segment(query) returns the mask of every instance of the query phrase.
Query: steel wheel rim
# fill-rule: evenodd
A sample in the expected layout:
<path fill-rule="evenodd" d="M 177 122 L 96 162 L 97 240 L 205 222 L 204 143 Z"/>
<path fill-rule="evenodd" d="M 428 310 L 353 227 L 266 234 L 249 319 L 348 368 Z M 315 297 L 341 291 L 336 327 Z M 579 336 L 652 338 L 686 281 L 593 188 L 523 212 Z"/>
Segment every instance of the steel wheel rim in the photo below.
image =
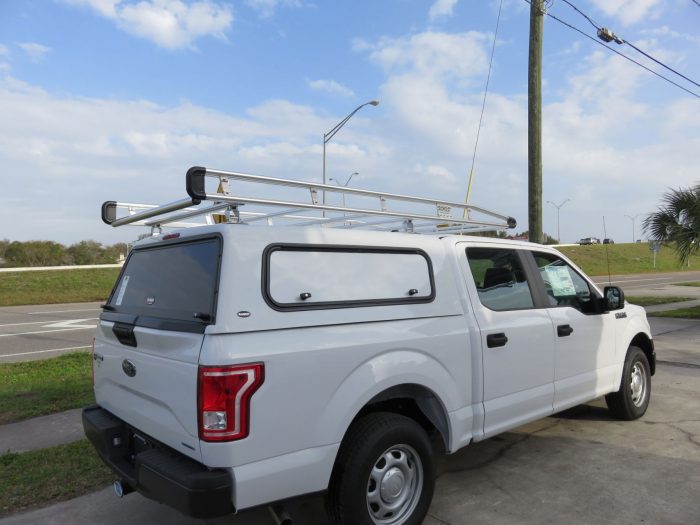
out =
<path fill-rule="evenodd" d="M 640 362 L 636 362 L 632 369 L 630 377 L 630 389 L 632 402 L 636 407 L 640 407 L 645 401 L 647 389 L 647 377 L 643 366 Z"/>
<path fill-rule="evenodd" d="M 398 525 L 405 522 L 411 515 L 417 506 L 421 496 L 424 480 L 422 463 L 420 457 L 413 447 L 405 444 L 392 446 L 383 452 L 373 464 L 367 483 L 366 499 L 369 515 L 375 525 Z"/>

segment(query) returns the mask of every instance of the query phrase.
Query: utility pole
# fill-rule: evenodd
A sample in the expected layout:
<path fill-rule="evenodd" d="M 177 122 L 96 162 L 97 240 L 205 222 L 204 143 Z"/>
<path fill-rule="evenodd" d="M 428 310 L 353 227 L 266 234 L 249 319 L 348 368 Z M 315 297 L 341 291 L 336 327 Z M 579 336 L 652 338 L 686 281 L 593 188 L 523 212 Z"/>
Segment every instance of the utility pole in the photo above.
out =
<path fill-rule="evenodd" d="M 541 103 L 541 78 L 544 0 L 530 0 L 530 29 L 528 75 L 528 219 L 529 241 L 539 243 L 543 242 L 542 219 L 542 169 L 541 126 L 542 110 Z"/>

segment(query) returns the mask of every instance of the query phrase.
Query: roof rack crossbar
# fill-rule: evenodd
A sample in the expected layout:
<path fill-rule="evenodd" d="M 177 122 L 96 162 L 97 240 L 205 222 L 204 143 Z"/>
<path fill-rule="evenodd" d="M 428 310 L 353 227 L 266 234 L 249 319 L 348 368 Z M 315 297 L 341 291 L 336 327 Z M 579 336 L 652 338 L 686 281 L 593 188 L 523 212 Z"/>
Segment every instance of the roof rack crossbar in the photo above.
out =
<path fill-rule="evenodd" d="M 199 203 L 188 197 L 187 198 L 172 202 L 161 206 L 157 206 L 125 217 L 108 222 L 111 226 L 116 227 L 132 223 L 174 211 L 180 210 Z M 113 203 L 116 209 L 117 203 Z M 105 217 L 104 212 L 103 214 L 103 220 Z"/>

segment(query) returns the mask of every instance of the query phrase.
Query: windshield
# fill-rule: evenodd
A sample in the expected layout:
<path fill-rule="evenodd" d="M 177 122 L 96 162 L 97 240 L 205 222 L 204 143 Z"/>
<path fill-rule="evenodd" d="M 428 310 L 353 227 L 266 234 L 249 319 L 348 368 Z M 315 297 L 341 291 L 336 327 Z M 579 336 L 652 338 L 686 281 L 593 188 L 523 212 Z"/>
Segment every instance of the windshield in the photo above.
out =
<path fill-rule="evenodd" d="M 220 247 L 221 241 L 218 237 L 136 249 L 132 252 L 108 302 L 109 310 L 121 313 L 175 320 L 213 322 L 215 312 L 217 284 L 220 260 Z"/>

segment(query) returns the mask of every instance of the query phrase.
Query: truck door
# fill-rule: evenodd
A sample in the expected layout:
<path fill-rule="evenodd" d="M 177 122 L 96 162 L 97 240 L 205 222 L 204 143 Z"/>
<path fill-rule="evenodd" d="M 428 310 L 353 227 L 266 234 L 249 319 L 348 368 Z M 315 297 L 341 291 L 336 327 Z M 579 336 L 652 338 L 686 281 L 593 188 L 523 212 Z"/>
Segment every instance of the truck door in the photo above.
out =
<path fill-rule="evenodd" d="M 523 251 L 504 247 L 475 247 L 467 246 L 464 253 L 464 271 L 473 310 L 481 332 L 483 362 L 483 402 L 485 414 L 484 433 L 487 437 L 526 422 L 553 413 L 554 341 L 550 316 L 545 309 L 536 307 L 534 284 L 529 281 L 524 270 Z"/>
<path fill-rule="evenodd" d="M 533 251 L 533 256 L 542 282 L 538 283 L 546 292 L 547 310 L 552 320 L 555 342 L 555 389 L 554 410 L 558 411 L 588 400 L 610 391 L 620 368 L 615 366 L 615 312 L 601 312 L 599 306 L 600 294 L 570 265 L 556 254 Z"/>

